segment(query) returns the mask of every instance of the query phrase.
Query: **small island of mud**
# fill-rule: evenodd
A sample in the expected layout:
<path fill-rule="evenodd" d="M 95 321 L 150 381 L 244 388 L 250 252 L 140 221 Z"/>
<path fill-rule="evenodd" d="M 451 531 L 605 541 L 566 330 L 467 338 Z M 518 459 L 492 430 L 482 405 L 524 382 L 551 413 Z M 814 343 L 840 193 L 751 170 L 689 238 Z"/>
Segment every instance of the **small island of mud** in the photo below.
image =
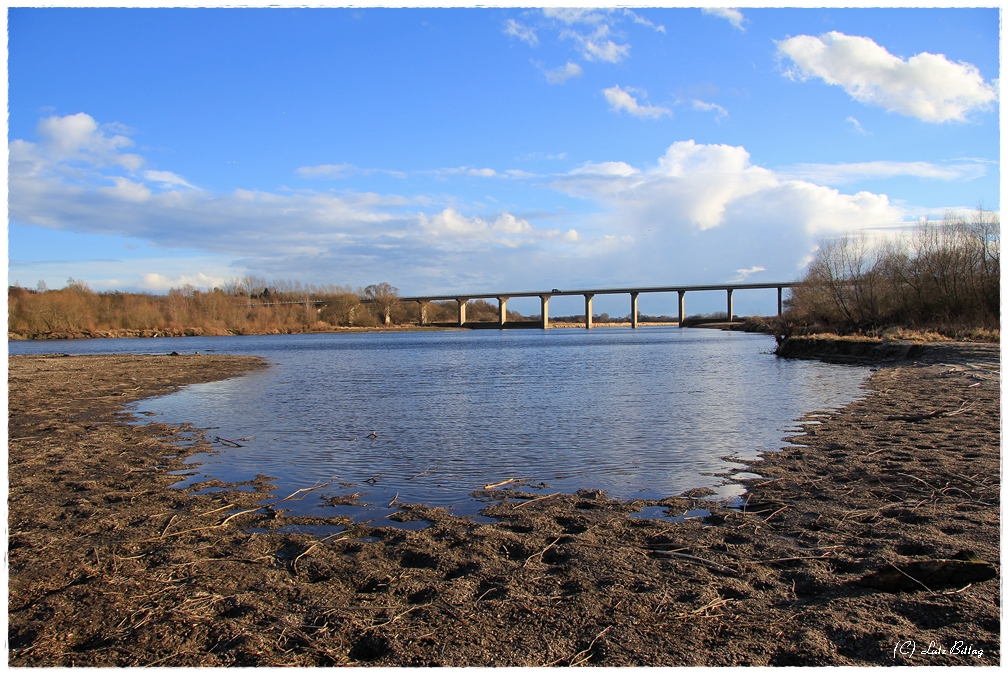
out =
<path fill-rule="evenodd" d="M 618 502 L 592 491 L 501 501 L 483 511 L 499 521 L 481 524 L 421 505 L 403 505 L 401 517 L 431 523 L 419 531 L 352 525 L 327 538 L 284 533 L 283 498 L 318 498 L 317 493 L 277 494 L 266 476 L 210 494 L 169 488 L 186 455 L 210 449 L 205 439 L 172 444 L 195 429 L 129 424 L 123 404 L 193 383 L 235 376 L 264 364 L 259 359 L 217 356 L 18 356 L 9 358 L 9 664 L 19 666 L 513 665 L 1000 665 L 999 555 L 999 358 L 997 345 L 935 344 L 878 367 L 867 384 L 867 396 L 838 411 L 814 413 L 805 418 L 807 432 L 747 468 L 764 478 L 751 480 L 742 508 L 709 503 L 698 492 L 657 501 Z M 659 505 L 672 516 L 703 507 L 711 516 L 678 522 L 632 518 L 641 507 Z"/>

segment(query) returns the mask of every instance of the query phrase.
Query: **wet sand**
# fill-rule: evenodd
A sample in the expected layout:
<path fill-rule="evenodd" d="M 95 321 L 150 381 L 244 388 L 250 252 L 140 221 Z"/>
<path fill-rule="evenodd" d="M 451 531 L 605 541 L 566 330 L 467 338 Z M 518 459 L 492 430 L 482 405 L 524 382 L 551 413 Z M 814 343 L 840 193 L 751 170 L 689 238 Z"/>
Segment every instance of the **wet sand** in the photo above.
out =
<path fill-rule="evenodd" d="M 736 509 L 707 503 L 698 492 L 658 501 L 616 502 L 597 492 L 502 500 L 484 511 L 500 522 L 482 525 L 419 505 L 403 506 L 402 519 L 426 519 L 431 525 L 420 532 L 355 525 L 328 539 L 276 531 L 287 524 L 319 521 L 284 517 L 282 499 L 265 476 L 236 488 L 205 494 L 169 489 L 185 455 L 210 449 L 206 440 L 172 445 L 192 429 L 126 424 L 122 404 L 191 383 L 235 376 L 264 364 L 258 359 L 216 356 L 9 357 L 9 664 L 14 665 L 455 665 L 995 665 L 1000 663 L 999 577 L 981 581 L 985 570 L 999 571 L 999 359 L 997 345 L 935 344 L 915 353 L 915 360 L 881 364 L 868 382 L 865 398 L 838 411 L 808 417 L 807 433 L 747 468 L 766 479 L 751 481 L 747 505 Z M 674 516 L 700 506 L 713 515 L 680 523 L 629 517 L 643 506 L 661 504 Z M 319 492 L 304 492 L 291 498 L 317 499 Z"/>

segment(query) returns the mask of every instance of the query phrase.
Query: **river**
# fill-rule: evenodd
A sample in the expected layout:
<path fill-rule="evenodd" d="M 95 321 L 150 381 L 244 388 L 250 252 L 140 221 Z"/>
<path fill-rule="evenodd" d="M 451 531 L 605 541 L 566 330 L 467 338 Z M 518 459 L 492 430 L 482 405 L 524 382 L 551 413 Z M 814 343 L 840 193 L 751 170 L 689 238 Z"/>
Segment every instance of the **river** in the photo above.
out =
<path fill-rule="evenodd" d="M 486 504 L 470 495 L 484 485 L 517 478 L 523 490 L 539 494 L 588 488 L 605 490 L 611 497 L 658 499 L 695 488 L 711 488 L 720 499 L 739 495 L 741 487 L 723 475 L 764 452 L 780 448 L 783 436 L 801 430 L 794 421 L 808 412 L 833 410 L 861 396 L 869 368 L 777 359 L 772 336 L 713 330 L 651 327 L 634 330 L 628 328 L 390 332 L 262 336 L 8 342 L 9 353 L 220 353 L 263 356 L 271 367 L 235 379 L 191 386 L 170 395 L 141 401 L 130 408 L 143 420 L 191 424 L 239 446 L 215 440 L 215 453 L 194 455 L 190 475 L 180 475 L 179 488 L 215 478 L 234 483 L 262 474 L 275 478 L 278 496 L 322 483 L 328 486 L 283 504 L 297 515 L 351 515 L 362 521 L 388 514 L 391 499 L 451 507 L 456 514 L 471 515 Z M 360 506 L 324 506 L 324 498 L 360 493 Z"/>

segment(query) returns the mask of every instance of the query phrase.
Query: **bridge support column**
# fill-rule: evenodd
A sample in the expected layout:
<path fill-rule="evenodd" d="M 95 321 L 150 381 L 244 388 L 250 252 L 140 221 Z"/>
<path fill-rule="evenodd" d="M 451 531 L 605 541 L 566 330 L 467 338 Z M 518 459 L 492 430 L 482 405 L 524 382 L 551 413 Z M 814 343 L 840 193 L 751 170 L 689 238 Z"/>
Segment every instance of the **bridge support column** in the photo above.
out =
<path fill-rule="evenodd" d="M 630 292 L 631 304 L 631 313 L 630 311 L 631 327 L 635 330 L 638 326 L 638 292 Z"/>
<path fill-rule="evenodd" d="M 540 295 L 541 303 L 541 326 L 544 330 L 549 328 L 549 319 L 548 306 L 551 295 Z"/>
<path fill-rule="evenodd" d="M 594 295 L 590 294 L 585 294 L 585 329 L 592 329 L 592 309 L 593 299 Z"/>
<path fill-rule="evenodd" d="M 728 287 L 727 292 L 727 309 L 728 321 L 731 322 L 733 318 L 733 289 Z"/>
<path fill-rule="evenodd" d="M 678 325 L 681 329 L 683 327 L 683 323 L 685 319 L 685 291 L 681 290 L 678 293 Z"/>
<path fill-rule="evenodd" d="M 782 302 L 783 288 L 778 286 L 777 291 L 777 313 L 778 317 L 782 317 Z"/>
<path fill-rule="evenodd" d="M 499 326 L 502 330 L 506 322 L 507 316 L 507 311 L 506 306 L 509 298 L 505 297 L 499 297 L 497 298 L 499 305 Z"/>
<path fill-rule="evenodd" d="M 427 320 L 427 303 L 423 301 L 418 301 L 419 309 L 419 324 L 422 326 L 426 324 Z"/>
<path fill-rule="evenodd" d="M 466 308 L 467 300 L 463 299 L 457 299 L 458 307 L 458 323 L 459 327 L 464 326 L 466 319 Z"/>

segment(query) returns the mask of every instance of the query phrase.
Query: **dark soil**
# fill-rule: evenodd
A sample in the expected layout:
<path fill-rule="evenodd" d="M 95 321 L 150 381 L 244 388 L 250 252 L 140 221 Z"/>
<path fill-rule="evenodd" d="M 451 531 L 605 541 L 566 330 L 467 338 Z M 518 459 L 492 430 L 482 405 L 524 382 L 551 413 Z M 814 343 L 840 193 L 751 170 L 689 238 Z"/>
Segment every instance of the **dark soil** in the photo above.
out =
<path fill-rule="evenodd" d="M 170 442 L 195 430 L 124 424 L 123 403 L 262 366 L 256 359 L 207 356 L 9 358 L 9 664 L 50 666 L 333 665 L 862 665 L 866 664 L 995 665 L 1000 663 L 999 578 L 983 581 L 986 568 L 999 574 L 999 365 L 997 345 L 929 345 L 912 360 L 886 364 L 872 375 L 866 398 L 838 411 L 809 416 L 808 432 L 749 468 L 769 479 L 753 481 L 745 508 L 716 506 L 689 494 L 661 501 L 674 516 L 698 506 L 709 509 L 712 517 L 680 523 L 633 519 L 628 515 L 655 501 L 618 502 L 594 491 L 501 501 L 483 512 L 500 520 L 486 525 L 419 505 L 403 506 L 402 519 L 429 519 L 428 529 L 414 531 L 353 525 L 329 539 L 275 531 L 291 522 L 265 476 L 249 484 L 256 490 L 207 493 L 167 489 L 186 454 L 210 449 L 203 439 L 182 450 Z"/>

